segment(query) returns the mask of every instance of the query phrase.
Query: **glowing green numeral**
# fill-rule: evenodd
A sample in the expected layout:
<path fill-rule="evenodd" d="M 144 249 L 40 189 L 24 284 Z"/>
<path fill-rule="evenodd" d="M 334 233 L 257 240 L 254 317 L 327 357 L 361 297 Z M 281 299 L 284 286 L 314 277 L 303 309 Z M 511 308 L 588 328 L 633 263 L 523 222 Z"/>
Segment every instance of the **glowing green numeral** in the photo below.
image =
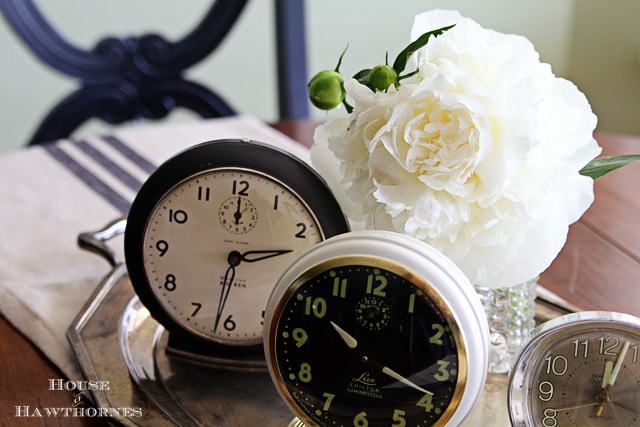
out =
<path fill-rule="evenodd" d="M 368 425 L 368 421 L 366 418 L 367 415 L 365 411 L 358 413 L 354 418 L 353 423 L 354 427 L 367 427 Z"/>
<path fill-rule="evenodd" d="M 324 411 L 328 411 L 330 407 L 332 401 L 335 396 L 335 395 L 330 393 L 325 392 L 323 395 L 326 399 L 323 409 Z"/>
<path fill-rule="evenodd" d="M 319 297 L 312 300 L 311 296 L 306 298 L 305 313 L 307 315 L 311 315 L 312 312 L 317 318 L 322 318 L 326 314 L 327 306 L 326 302 L 323 298 Z"/>
<path fill-rule="evenodd" d="M 443 325 L 439 324 L 432 324 L 432 328 L 435 332 L 435 334 L 434 335 L 430 337 L 429 342 L 433 344 L 439 345 L 443 345 L 442 337 L 445 331 L 445 329 Z"/>
<path fill-rule="evenodd" d="M 406 426 L 406 421 L 405 416 L 406 412 L 398 409 L 394 410 L 393 418 L 394 424 L 392 424 L 392 427 L 402 427 Z"/>
<path fill-rule="evenodd" d="M 307 363 L 301 363 L 300 368 L 298 375 L 298 378 L 303 382 L 307 383 L 311 381 L 312 379 L 311 370 L 311 366 Z"/>
<path fill-rule="evenodd" d="M 305 343 L 307 339 L 307 335 L 304 329 L 300 328 L 295 328 L 293 331 L 292 336 L 296 343 L 296 347 L 300 347 L 305 344 Z"/>
<path fill-rule="evenodd" d="M 416 406 L 423 407 L 427 413 L 431 412 L 433 410 L 434 406 L 432 402 L 433 394 L 430 393 L 426 393 L 416 404 Z"/>
<path fill-rule="evenodd" d="M 366 292 L 368 294 L 372 294 L 381 297 L 385 297 L 387 293 L 383 290 L 387 285 L 387 280 L 385 276 L 380 275 L 380 270 L 374 269 L 373 273 L 368 276 Z M 374 289 L 374 279 L 376 283 L 376 285 Z"/>
<path fill-rule="evenodd" d="M 449 362 L 448 362 L 440 360 L 437 362 L 439 366 L 438 370 L 435 375 L 434 373 L 434 378 L 439 381 L 443 381 L 447 380 L 450 376 L 450 375 L 446 368 L 449 364 Z"/>
<path fill-rule="evenodd" d="M 344 298 L 346 297 L 347 283 L 347 279 L 340 279 L 340 277 L 334 277 L 333 286 L 333 290 L 332 295 L 337 297 Z M 330 272 L 331 276 L 335 276 L 335 272 Z"/>

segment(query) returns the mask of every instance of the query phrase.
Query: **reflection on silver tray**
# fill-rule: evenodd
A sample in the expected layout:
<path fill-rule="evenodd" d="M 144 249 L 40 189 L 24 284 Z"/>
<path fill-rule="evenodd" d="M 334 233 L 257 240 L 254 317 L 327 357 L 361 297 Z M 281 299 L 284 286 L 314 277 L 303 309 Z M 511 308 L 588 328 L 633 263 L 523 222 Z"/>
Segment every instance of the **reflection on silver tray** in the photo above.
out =
<path fill-rule="evenodd" d="M 113 419 L 124 425 L 237 426 L 257 425 L 268 426 L 286 426 L 293 416 L 279 396 L 267 372 L 251 372 L 224 370 L 195 365 L 174 357 L 166 352 L 167 334 L 140 303 L 133 292 L 125 267 L 119 264 L 104 281 L 67 331 L 67 336 L 87 381 L 104 381 L 109 383 L 108 390 L 91 390 L 95 405 L 114 415 Z"/>

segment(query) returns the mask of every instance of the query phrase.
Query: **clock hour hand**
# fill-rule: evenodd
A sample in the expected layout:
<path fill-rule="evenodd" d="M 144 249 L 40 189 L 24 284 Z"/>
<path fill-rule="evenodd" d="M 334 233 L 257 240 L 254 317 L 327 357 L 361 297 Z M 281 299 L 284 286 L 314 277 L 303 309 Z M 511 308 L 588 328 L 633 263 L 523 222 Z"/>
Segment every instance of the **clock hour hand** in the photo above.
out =
<path fill-rule="evenodd" d="M 254 262 L 266 259 L 288 253 L 293 251 L 292 250 L 285 250 L 253 250 L 242 253 L 242 254 L 237 251 L 233 251 L 229 256 L 230 257 L 233 255 L 243 262 Z"/>
<path fill-rule="evenodd" d="M 335 329 L 346 344 L 348 347 L 352 349 L 356 348 L 358 344 L 356 339 L 353 337 L 339 326 L 331 320 L 330 323 L 334 329 Z"/>

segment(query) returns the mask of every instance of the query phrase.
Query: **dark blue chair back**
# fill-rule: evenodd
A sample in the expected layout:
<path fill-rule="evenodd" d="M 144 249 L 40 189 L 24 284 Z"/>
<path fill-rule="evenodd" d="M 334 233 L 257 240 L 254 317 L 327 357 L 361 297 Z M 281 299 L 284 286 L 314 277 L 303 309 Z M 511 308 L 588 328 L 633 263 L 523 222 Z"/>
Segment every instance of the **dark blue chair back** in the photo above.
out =
<path fill-rule="evenodd" d="M 194 29 L 180 40 L 170 41 L 157 34 L 147 34 L 137 37 L 108 37 L 101 40 L 90 50 L 81 49 L 64 39 L 46 19 L 32 0 L 0 0 L 0 9 L 13 29 L 38 58 L 56 70 L 78 80 L 80 87 L 57 104 L 42 121 L 28 144 L 32 145 L 67 137 L 89 119 L 99 118 L 112 125 L 139 119 L 161 119 L 176 107 L 188 109 L 205 118 L 229 116 L 236 114 L 231 104 L 209 88 L 185 78 L 184 71 L 211 54 L 220 44 L 234 24 L 247 4 L 247 0 L 214 0 L 210 8 Z M 303 0 L 275 0 L 279 109 L 280 119 L 299 119 L 308 117 L 309 109 L 306 94 L 306 50 Z"/>

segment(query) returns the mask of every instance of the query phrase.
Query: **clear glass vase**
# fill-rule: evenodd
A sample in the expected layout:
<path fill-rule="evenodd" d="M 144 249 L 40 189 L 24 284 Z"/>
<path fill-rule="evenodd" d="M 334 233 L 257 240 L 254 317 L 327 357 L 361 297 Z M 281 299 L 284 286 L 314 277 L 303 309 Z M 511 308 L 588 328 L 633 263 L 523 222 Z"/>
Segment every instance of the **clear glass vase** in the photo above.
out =
<path fill-rule="evenodd" d="M 500 374 L 509 373 L 518 354 L 530 332 L 535 326 L 535 301 L 538 278 L 536 278 L 515 286 L 494 289 L 476 286 L 489 323 L 491 344 L 490 349 L 490 358 L 489 373 Z"/>

